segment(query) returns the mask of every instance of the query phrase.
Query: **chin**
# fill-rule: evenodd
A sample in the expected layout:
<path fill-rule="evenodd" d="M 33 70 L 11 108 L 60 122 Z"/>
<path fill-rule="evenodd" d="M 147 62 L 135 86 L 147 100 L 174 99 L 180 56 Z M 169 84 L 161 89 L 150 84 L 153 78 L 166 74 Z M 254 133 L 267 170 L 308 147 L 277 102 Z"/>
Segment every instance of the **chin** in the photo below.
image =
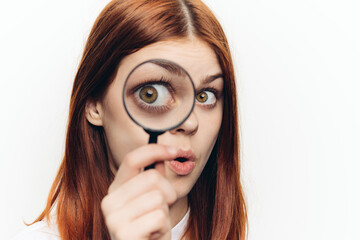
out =
<path fill-rule="evenodd" d="M 193 179 L 185 177 L 181 176 L 177 176 L 177 177 L 169 179 L 169 180 L 173 186 L 177 194 L 178 198 L 182 198 L 188 195 L 193 187 L 195 183 L 193 180 Z"/>

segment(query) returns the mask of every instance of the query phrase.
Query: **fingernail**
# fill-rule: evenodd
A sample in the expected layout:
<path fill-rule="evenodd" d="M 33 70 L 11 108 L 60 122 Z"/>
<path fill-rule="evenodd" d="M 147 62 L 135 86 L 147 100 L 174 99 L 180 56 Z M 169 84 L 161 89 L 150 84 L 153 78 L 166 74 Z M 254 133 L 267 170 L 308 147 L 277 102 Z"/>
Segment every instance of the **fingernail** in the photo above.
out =
<path fill-rule="evenodd" d="M 176 154 L 177 153 L 177 149 L 174 147 L 167 147 L 168 152 L 171 154 Z"/>

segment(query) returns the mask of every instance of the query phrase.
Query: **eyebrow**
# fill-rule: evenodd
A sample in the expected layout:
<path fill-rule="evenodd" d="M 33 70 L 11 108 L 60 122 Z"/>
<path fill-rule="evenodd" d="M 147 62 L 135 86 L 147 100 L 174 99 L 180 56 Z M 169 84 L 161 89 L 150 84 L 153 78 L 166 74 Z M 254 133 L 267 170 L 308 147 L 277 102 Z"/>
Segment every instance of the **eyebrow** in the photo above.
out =
<path fill-rule="evenodd" d="M 210 75 L 204 78 L 202 81 L 203 84 L 208 84 L 219 78 L 223 78 L 225 76 L 221 73 L 217 73 L 219 74 Z"/>
<path fill-rule="evenodd" d="M 166 61 L 167 60 L 161 60 L 157 59 L 152 61 L 151 62 L 165 69 L 171 73 L 175 74 L 179 76 L 185 76 L 185 74 L 184 70 L 180 68 L 180 67 L 176 65 Z"/>
<path fill-rule="evenodd" d="M 165 60 L 157 59 L 153 60 L 151 62 L 165 69 L 171 73 L 175 74 L 179 76 L 185 76 L 185 74 L 184 70 L 180 68 L 180 67 Z M 201 81 L 203 85 L 204 84 L 208 84 L 219 78 L 223 78 L 225 76 L 221 73 L 217 73 L 217 74 L 207 76 Z"/>

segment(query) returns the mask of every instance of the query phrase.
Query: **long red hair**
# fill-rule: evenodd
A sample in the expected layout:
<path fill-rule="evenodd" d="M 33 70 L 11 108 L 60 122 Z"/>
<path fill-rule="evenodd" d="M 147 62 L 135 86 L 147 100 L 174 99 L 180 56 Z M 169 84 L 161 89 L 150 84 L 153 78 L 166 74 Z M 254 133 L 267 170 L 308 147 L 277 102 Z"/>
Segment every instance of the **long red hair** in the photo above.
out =
<path fill-rule="evenodd" d="M 246 239 L 247 217 L 244 196 L 240 182 L 239 145 L 235 76 L 229 47 L 224 32 L 212 12 L 199 0 L 114 0 L 109 3 L 98 17 L 90 33 L 75 79 L 71 96 L 69 118 L 64 157 L 49 194 L 47 205 L 35 222 L 45 219 L 49 220 L 52 208 L 56 206 L 57 225 L 62 239 L 110 239 L 99 205 L 114 177 L 110 168 L 103 128 L 94 126 L 87 122 L 85 115 L 86 101 L 90 98 L 101 98 L 107 88 L 113 80 L 115 71 L 124 57 L 152 43 L 179 38 L 196 37 L 208 43 L 216 54 L 224 76 L 224 102 L 223 119 L 218 138 L 208 162 L 197 182 L 189 194 L 190 218 L 185 234 L 186 239 L 198 240 L 211 239 Z"/>

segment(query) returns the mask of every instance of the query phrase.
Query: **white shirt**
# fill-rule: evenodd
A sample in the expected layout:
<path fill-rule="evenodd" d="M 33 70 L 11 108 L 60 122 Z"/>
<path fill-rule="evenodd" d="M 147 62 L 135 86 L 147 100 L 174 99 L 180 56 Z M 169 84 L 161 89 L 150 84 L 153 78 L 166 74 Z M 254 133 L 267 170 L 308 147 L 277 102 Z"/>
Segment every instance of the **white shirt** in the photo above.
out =
<path fill-rule="evenodd" d="M 13 240 L 60 240 L 60 236 L 58 231 L 57 226 L 54 222 L 54 220 L 49 226 L 45 220 L 36 223 L 26 228 L 12 239 Z M 180 240 L 181 235 L 183 234 L 188 221 L 189 215 L 190 210 L 188 210 L 184 217 L 182 219 L 177 225 L 172 228 L 171 233 L 171 240 Z"/>
<path fill-rule="evenodd" d="M 49 226 L 45 220 L 43 220 L 35 223 L 27 227 L 12 239 L 13 240 L 60 240 L 60 237 L 57 226 L 53 220 Z"/>
<path fill-rule="evenodd" d="M 185 215 L 179 223 L 172 228 L 171 233 L 171 240 L 180 240 L 180 238 L 184 232 L 185 229 L 189 218 L 190 208 L 189 208 L 186 213 Z"/>

